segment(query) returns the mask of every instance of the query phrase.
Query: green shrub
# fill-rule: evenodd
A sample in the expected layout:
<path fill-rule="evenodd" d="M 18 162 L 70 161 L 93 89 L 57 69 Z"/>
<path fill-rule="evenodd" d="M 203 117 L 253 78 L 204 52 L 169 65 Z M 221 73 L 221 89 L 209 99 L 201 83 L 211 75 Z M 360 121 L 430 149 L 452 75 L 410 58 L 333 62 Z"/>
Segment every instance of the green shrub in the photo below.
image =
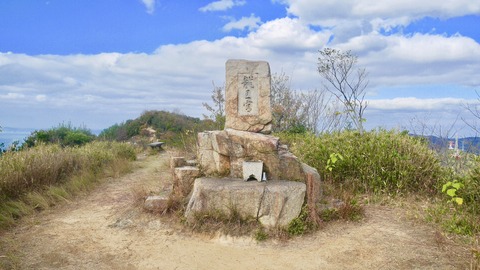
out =
<path fill-rule="evenodd" d="M 90 130 L 84 127 L 76 128 L 78 127 L 72 127 L 71 124 L 60 124 L 58 127 L 47 130 L 37 130 L 31 133 L 31 134 L 25 141 L 23 145 L 24 148 L 32 147 L 39 144 L 58 144 L 62 146 L 81 146 L 94 140 L 96 137 Z"/>
<path fill-rule="evenodd" d="M 325 179 L 335 184 L 339 184 L 361 193 L 365 192 L 380 193 L 395 195 L 414 192 L 432 194 L 439 192 L 445 172 L 435 152 L 429 148 L 427 144 L 420 139 L 395 131 L 378 130 L 366 132 L 362 135 L 354 131 L 347 131 L 322 134 L 318 136 L 311 134 L 280 134 L 281 139 L 290 144 L 292 151 L 309 165 L 314 166 Z M 343 160 L 338 160 L 332 173 L 328 168 L 327 163 L 333 153 L 343 156 Z"/>
<path fill-rule="evenodd" d="M 480 206 L 480 161 L 476 161 L 471 171 L 466 176 L 463 181 L 464 188 L 459 190 L 459 194 L 464 200 L 464 204 L 471 204 Z"/>
<path fill-rule="evenodd" d="M 303 205 L 301 212 L 298 217 L 294 218 L 288 225 L 286 229 L 288 233 L 289 236 L 297 236 L 305 234 L 312 231 L 316 228 L 316 226 L 309 218 L 309 210 L 307 205 Z"/>

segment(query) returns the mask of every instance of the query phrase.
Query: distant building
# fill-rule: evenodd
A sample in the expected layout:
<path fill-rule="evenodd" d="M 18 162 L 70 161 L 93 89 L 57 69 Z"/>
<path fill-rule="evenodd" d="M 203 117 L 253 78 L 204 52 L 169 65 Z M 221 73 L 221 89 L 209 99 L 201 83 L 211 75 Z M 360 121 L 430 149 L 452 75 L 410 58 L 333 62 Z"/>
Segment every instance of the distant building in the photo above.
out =
<path fill-rule="evenodd" d="M 453 141 L 449 141 L 449 145 L 448 149 L 450 150 L 454 150 L 455 148 L 455 142 Z"/>

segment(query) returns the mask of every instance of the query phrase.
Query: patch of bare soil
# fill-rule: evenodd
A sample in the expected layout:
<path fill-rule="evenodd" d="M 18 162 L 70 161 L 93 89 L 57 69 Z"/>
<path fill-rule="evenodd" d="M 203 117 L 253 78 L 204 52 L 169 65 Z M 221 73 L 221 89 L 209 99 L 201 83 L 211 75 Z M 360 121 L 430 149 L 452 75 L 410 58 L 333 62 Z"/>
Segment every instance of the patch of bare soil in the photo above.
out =
<path fill-rule="evenodd" d="M 17 262 L 19 269 L 465 269 L 469 267 L 468 250 L 456 245 L 425 224 L 407 219 L 403 209 L 379 206 L 366 206 L 366 220 L 357 223 L 335 222 L 327 224 L 325 228 L 313 234 L 284 242 L 270 240 L 258 243 L 249 237 L 209 236 L 194 234 L 157 215 L 144 212 L 139 204 L 134 203 L 136 195 L 142 188 L 156 192 L 168 190 L 171 178 L 168 166 L 168 153 L 146 157 L 137 161 L 139 168 L 127 175 L 109 181 L 90 194 L 56 208 L 23 220 L 19 226 L 2 235 L 3 241 L 12 245 L 10 249 L 16 251 Z M 5 258 L 0 250 L 0 261 Z"/>

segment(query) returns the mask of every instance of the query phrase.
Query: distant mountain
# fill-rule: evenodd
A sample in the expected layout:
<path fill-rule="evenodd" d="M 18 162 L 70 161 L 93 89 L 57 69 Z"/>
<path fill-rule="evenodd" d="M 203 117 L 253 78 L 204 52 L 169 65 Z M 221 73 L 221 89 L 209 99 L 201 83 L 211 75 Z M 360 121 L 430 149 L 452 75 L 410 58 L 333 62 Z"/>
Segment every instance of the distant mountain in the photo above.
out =
<path fill-rule="evenodd" d="M 467 152 L 476 154 L 480 154 L 480 137 L 466 137 L 464 138 L 458 138 L 458 149 Z M 422 136 L 428 140 L 432 148 L 438 151 L 448 149 L 451 147 L 455 148 L 455 144 L 456 138 L 442 138 L 434 136 Z M 411 135 L 414 136 L 416 135 Z"/>

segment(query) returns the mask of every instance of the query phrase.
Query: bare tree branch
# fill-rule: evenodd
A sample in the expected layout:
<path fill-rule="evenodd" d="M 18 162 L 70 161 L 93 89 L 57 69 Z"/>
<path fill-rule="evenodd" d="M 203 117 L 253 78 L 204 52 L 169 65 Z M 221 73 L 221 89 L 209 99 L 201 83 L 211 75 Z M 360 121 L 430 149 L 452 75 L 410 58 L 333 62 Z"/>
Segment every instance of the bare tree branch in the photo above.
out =
<path fill-rule="evenodd" d="M 367 71 L 363 68 L 354 69 L 357 62 L 357 57 L 352 55 L 350 51 L 344 52 L 329 48 L 319 52 L 320 56 L 318 59 L 318 71 L 327 83 L 324 83 L 324 87 L 338 99 L 344 106 L 344 112 L 350 119 L 361 134 L 363 133 L 363 124 L 364 120 L 363 115 L 368 103 L 364 100 L 366 92 L 365 91 L 368 85 L 367 75 Z"/>

